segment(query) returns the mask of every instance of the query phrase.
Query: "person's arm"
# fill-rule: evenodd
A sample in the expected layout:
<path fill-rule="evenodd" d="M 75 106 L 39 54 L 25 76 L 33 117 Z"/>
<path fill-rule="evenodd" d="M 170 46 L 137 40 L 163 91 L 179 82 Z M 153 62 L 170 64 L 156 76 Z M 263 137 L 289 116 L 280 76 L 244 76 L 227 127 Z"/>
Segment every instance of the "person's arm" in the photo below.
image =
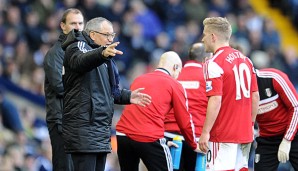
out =
<path fill-rule="evenodd" d="M 210 136 L 210 132 L 213 127 L 216 120 L 218 116 L 221 106 L 222 97 L 223 91 L 223 76 L 224 72 L 220 65 L 219 65 L 215 62 L 212 60 L 208 60 L 205 66 L 206 68 L 205 74 L 206 80 L 206 94 L 208 97 L 208 102 L 207 106 L 206 117 L 202 131 L 202 133 L 199 140 L 199 144 L 200 150 L 201 150 L 206 153 L 208 151 L 209 147 L 208 147 Z"/>
<path fill-rule="evenodd" d="M 279 73 L 279 75 L 277 78 L 273 79 L 273 85 L 275 90 L 279 95 L 286 107 L 288 111 L 287 114 L 289 115 L 288 118 L 288 122 L 287 129 L 284 135 L 284 138 L 290 141 L 292 141 L 294 138 L 297 132 L 298 126 L 297 117 L 298 119 L 298 95 L 296 92 L 295 88 L 285 73 Z"/>
<path fill-rule="evenodd" d="M 256 71 L 253 67 L 252 76 L 252 83 L 251 87 L 252 95 L 252 120 L 253 124 L 255 122 L 258 111 L 259 104 L 260 98 L 258 90 L 258 86 L 257 79 Z"/>
<path fill-rule="evenodd" d="M 258 91 L 254 91 L 256 92 L 252 92 L 252 120 L 253 124 L 255 122 L 258 110 L 260 98 L 259 93 Z"/>
<path fill-rule="evenodd" d="M 120 94 L 119 97 L 114 97 L 114 103 L 116 104 L 123 105 L 130 104 L 134 104 L 139 105 L 144 107 L 149 104 L 151 103 L 151 96 L 147 95 L 149 94 L 141 93 L 141 91 L 145 89 L 143 88 L 139 88 L 133 91 L 125 89 L 120 90 Z"/>
<path fill-rule="evenodd" d="M 273 85 L 275 90 L 281 98 L 282 100 L 285 104 L 288 110 L 287 114 L 289 114 L 287 129 L 284 135 L 284 137 L 281 143 L 280 144 L 278 151 L 278 160 L 283 163 L 285 163 L 288 159 L 289 161 L 289 154 L 291 147 L 291 143 L 295 136 L 297 132 L 298 122 L 297 124 L 298 112 L 298 96 L 295 89 L 293 85 L 285 73 L 279 72 L 281 73 L 277 73 L 276 78 L 273 79 Z"/>
<path fill-rule="evenodd" d="M 254 124 L 256 120 L 256 118 L 258 111 L 260 98 L 259 93 L 258 91 L 254 91 L 256 92 L 252 92 L 252 130 L 253 140 L 255 137 L 255 131 Z"/>
<path fill-rule="evenodd" d="M 210 137 L 210 132 L 216 120 L 219 113 L 220 107 L 221 109 L 221 104 L 222 96 L 210 96 L 208 100 L 207 110 L 206 117 L 200 138 L 199 143 L 200 148 L 203 152 L 207 152 L 209 148 L 208 145 L 208 144 Z"/>
<path fill-rule="evenodd" d="M 151 102 L 151 96 L 147 95 L 149 94 L 142 93 L 140 92 L 144 90 L 144 88 L 139 88 L 137 89 L 132 91 L 131 94 L 130 99 L 130 103 L 133 104 L 139 105 L 145 107 L 145 106 L 150 104 Z"/>
<path fill-rule="evenodd" d="M 67 61 L 68 65 L 69 68 L 76 71 L 77 72 L 81 73 L 88 72 L 97 67 L 101 65 L 107 61 L 109 57 L 113 57 L 117 54 L 121 55 L 124 53 L 123 52 L 116 49 L 115 49 L 119 42 L 116 42 L 106 47 L 100 47 L 95 49 L 89 50 L 86 49 L 89 45 L 84 42 L 76 42 L 67 47 L 65 54 L 65 60 Z"/>
<path fill-rule="evenodd" d="M 130 90 L 124 89 L 120 90 L 119 88 L 120 94 L 121 95 L 114 97 L 114 103 L 120 105 L 124 105 L 131 104 L 131 97 L 132 91 Z"/>
<path fill-rule="evenodd" d="M 187 107 L 188 101 L 187 103 L 186 93 L 181 84 L 177 82 L 177 85 L 174 85 L 173 88 L 175 88 L 171 91 L 173 92 L 172 97 L 172 104 L 174 112 L 175 119 L 180 130 L 187 143 L 191 146 L 193 150 L 197 150 L 198 149 L 198 145 L 195 139 L 195 130 L 191 115 L 188 111 L 188 105 Z"/>
<path fill-rule="evenodd" d="M 101 65 L 106 62 L 106 59 L 102 58 L 101 55 L 103 48 L 103 47 L 98 48 L 90 51 L 84 52 L 84 50 L 80 49 L 80 47 L 76 44 L 80 44 L 80 42 L 78 42 L 71 45 L 66 49 L 65 54 L 64 64 L 67 64 L 67 68 L 68 67 L 72 70 L 78 73 L 83 73 L 88 72 L 97 67 Z M 86 44 L 84 44 L 84 46 L 89 46 Z"/>
<path fill-rule="evenodd" d="M 57 97 L 63 97 L 64 87 L 63 89 L 62 76 L 62 69 L 63 63 L 64 53 L 61 48 L 62 47 L 57 47 L 57 45 L 55 44 L 52 49 L 49 50 L 45 57 L 44 62 L 44 68 L 45 74 L 49 84 L 51 87 L 56 93 Z"/>

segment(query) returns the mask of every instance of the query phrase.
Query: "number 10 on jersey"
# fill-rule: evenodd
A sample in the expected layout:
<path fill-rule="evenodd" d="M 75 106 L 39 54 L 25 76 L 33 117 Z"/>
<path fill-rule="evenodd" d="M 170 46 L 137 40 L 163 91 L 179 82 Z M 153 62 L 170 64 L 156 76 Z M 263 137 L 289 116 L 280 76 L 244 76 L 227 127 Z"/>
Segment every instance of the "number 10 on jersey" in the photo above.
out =
<path fill-rule="evenodd" d="M 236 100 L 238 100 L 242 99 L 242 93 L 245 98 L 250 98 L 251 79 L 251 76 L 249 68 L 246 63 L 241 63 L 238 68 L 236 64 L 233 68 L 233 69 L 236 86 Z M 248 85 L 246 87 L 245 83 L 245 81 Z M 244 80 L 247 79 L 246 81 Z"/>

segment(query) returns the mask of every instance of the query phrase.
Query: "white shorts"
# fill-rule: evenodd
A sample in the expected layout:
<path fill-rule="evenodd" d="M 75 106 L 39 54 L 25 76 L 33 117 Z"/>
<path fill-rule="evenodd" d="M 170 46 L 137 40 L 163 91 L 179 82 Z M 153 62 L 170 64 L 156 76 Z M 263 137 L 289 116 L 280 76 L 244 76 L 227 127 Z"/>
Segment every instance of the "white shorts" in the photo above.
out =
<path fill-rule="evenodd" d="M 211 171 L 222 170 L 220 171 L 232 170 L 239 171 L 241 168 L 241 171 L 244 170 L 248 170 L 248 162 L 250 147 L 251 144 L 245 144 L 225 143 L 221 143 L 209 142 L 209 146 L 210 150 L 207 155 L 207 162 L 206 169 L 207 171 Z"/>

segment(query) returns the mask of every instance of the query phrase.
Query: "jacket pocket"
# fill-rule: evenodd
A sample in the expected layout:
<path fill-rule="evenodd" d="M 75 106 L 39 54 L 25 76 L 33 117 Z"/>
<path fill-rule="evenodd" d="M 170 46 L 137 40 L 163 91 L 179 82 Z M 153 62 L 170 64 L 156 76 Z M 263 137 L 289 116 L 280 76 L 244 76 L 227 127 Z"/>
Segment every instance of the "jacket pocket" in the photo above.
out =
<path fill-rule="evenodd" d="M 94 121 L 94 104 L 92 99 L 91 98 L 91 102 L 90 113 L 90 118 L 89 119 L 90 123 L 93 123 Z"/>

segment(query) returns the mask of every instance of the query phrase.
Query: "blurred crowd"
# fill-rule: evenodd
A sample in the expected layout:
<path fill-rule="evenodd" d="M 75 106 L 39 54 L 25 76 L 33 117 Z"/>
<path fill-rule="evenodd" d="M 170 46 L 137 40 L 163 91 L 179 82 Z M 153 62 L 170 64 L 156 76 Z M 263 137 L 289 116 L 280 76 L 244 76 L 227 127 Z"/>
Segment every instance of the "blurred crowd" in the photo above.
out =
<path fill-rule="evenodd" d="M 281 37 L 272 19 L 259 16 L 250 5 L 248 0 L 116 0 L 0 0 L 0 76 L 10 80 L 25 89 L 35 94 L 44 95 L 43 86 L 44 81 L 43 60 L 45 55 L 48 50 L 57 39 L 60 32 L 59 26 L 62 13 L 65 9 L 74 7 L 80 9 L 83 13 L 86 21 L 95 17 L 104 17 L 113 22 L 114 29 L 116 33 L 115 41 L 121 42 L 118 48 L 125 54 L 115 58 L 120 71 L 122 86 L 128 88 L 132 80 L 139 75 L 154 69 L 158 59 L 163 52 L 170 50 L 177 52 L 183 60 L 187 59 L 188 49 L 190 45 L 201 40 L 202 32 L 202 22 L 205 17 L 220 16 L 227 17 L 233 27 L 232 44 L 240 48 L 248 57 L 261 58 L 265 56 L 269 59 L 265 61 L 266 65 L 285 71 L 298 90 L 298 50 L 291 46 L 281 48 Z M 50 161 L 51 155 L 49 139 L 46 133 L 47 129 L 43 118 L 36 117 L 33 108 L 17 109 L 21 122 L 21 131 L 16 131 L 0 123 L 0 165 L 15 168 L 15 170 L 38 170 L 51 170 Z M 297 24 L 297 3 L 293 0 L 283 1 L 292 3 L 294 17 L 293 22 Z M 115 123 L 123 108 L 116 107 Z M 1 104 L 1 112 L 3 116 L 3 105 Z"/>
<path fill-rule="evenodd" d="M 51 171 L 51 146 L 50 142 L 47 128 L 44 119 L 36 114 L 36 110 L 30 106 L 22 108 L 18 106 L 8 97 L 7 92 L 5 88 L 1 86 L 0 89 L 0 167 L 0 171 Z"/>
<path fill-rule="evenodd" d="M 279 10 L 283 13 L 281 14 L 288 16 L 298 31 L 298 1 L 296 0 L 269 0 L 270 5 L 271 7 L 281 9 Z"/>

